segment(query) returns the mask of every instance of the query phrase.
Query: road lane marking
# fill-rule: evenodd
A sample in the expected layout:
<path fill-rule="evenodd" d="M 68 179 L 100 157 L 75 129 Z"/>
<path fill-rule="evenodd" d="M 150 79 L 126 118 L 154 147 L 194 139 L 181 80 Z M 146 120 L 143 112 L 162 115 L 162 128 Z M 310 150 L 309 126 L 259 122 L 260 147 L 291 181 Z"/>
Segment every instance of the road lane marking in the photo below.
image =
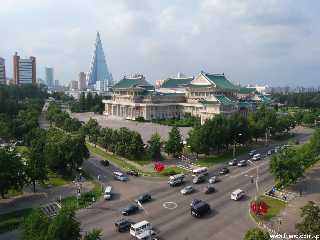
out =
<path fill-rule="evenodd" d="M 178 204 L 174 202 L 164 202 L 162 206 L 167 209 L 172 210 L 176 208 L 177 208 Z"/>

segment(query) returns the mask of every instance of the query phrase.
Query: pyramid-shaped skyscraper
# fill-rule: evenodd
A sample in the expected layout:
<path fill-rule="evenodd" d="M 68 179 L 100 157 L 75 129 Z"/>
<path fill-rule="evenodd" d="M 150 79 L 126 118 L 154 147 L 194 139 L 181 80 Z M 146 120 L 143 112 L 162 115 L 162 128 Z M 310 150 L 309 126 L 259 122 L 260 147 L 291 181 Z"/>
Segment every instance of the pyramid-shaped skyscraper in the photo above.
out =
<path fill-rule="evenodd" d="M 112 86 L 113 82 L 113 78 L 111 73 L 109 72 L 104 53 L 100 36 L 99 32 L 97 32 L 96 41 L 95 41 L 93 57 L 91 62 L 89 71 L 87 75 L 87 79 L 88 87 L 95 90 L 102 91 L 108 91 L 110 86 Z"/>

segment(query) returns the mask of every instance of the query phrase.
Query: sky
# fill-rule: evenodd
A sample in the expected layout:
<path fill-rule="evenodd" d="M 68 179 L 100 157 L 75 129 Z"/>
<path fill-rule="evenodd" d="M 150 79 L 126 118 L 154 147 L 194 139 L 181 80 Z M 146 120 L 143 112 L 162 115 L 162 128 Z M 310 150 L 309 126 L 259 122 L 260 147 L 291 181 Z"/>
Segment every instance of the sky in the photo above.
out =
<path fill-rule="evenodd" d="M 96 32 L 100 32 L 107 63 L 115 81 L 119 81 L 122 76 L 141 72 L 149 82 L 174 76 L 179 72 L 195 76 L 201 71 L 213 73 L 224 73 L 233 83 L 250 84 L 268 84 L 272 86 L 320 86 L 320 29 L 319 0 L 115 0 L 0 0 L 0 56 L 6 59 L 7 76 L 12 77 L 12 55 L 17 51 L 21 57 L 35 56 L 37 60 L 37 76 L 43 78 L 45 66 L 54 68 L 56 79 L 63 83 L 78 79 L 78 73 L 82 71 L 87 72 L 91 61 Z"/>

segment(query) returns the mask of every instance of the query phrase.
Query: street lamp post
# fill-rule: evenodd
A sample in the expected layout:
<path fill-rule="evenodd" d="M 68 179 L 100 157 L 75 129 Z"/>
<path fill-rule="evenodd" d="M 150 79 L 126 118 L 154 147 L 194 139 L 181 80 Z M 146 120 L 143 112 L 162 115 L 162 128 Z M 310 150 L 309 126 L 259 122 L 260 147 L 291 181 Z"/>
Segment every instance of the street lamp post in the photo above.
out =
<path fill-rule="evenodd" d="M 255 164 L 255 163 L 250 160 L 248 160 L 249 163 L 256 167 L 256 182 L 255 180 L 256 187 L 255 200 L 257 200 L 257 198 L 259 191 L 259 184 L 258 186 L 259 180 L 259 166 Z"/>
<path fill-rule="evenodd" d="M 233 150 L 233 158 L 235 158 L 236 148 L 236 138 L 234 139 Z M 236 134 L 240 137 L 241 135 L 242 137 L 242 133 L 241 133 Z"/>
<path fill-rule="evenodd" d="M 272 127 L 268 127 L 266 128 L 265 139 L 265 145 L 269 144 L 268 143 L 268 135 L 270 135 L 270 129 L 272 129 Z"/>

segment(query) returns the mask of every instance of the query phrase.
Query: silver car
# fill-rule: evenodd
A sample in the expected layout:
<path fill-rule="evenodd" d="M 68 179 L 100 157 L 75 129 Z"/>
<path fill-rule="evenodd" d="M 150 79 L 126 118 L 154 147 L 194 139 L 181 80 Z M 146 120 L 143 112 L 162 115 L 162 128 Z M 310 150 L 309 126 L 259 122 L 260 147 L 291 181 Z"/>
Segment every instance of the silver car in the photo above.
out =
<path fill-rule="evenodd" d="M 181 194 L 186 195 L 191 193 L 195 190 L 194 189 L 190 184 L 189 186 L 187 186 L 182 189 L 181 189 L 180 193 L 181 191 Z"/>

